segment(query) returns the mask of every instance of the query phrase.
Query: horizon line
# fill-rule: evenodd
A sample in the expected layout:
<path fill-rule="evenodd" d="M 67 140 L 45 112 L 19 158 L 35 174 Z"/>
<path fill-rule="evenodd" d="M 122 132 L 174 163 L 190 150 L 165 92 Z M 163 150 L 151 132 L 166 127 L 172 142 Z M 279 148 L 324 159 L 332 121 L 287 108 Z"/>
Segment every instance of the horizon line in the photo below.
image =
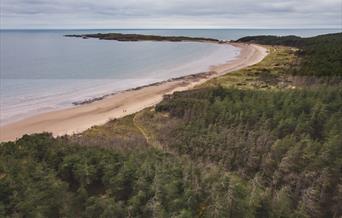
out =
<path fill-rule="evenodd" d="M 328 27 L 330 28 L 324 27 L 316 27 L 312 28 L 306 27 L 283 28 L 279 28 L 261 27 L 255 27 L 251 28 L 245 27 L 223 28 L 225 27 L 219 28 L 209 28 L 211 27 L 205 28 L 183 28 L 181 27 L 175 28 L 126 28 L 80 28 L 74 27 L 76 28 L 0 28 L 0 30 L 229 30 L 229 29 L 233 30 L 237 29 L 244 30 L 301 30 L 305 29 L 310 30 L 330 30 L 328 29 L 335 30 L 341 30 L 342 32 L 342 27 Z"/>

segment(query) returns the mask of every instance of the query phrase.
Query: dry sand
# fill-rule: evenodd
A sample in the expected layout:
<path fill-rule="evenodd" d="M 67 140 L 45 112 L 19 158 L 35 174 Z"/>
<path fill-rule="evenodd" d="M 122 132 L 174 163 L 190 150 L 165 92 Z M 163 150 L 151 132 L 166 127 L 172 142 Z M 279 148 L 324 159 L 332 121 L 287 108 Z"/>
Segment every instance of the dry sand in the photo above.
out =
<path fill-rule="evenodd" d="M 199 76 L 185 77 L 181 79 L 173 80 L 145 87 L 140 89 L 124 91 L 119 93 L 91 103 L 56 111 L 44 113 L 37 115 L 0 127 L 0 141 L 7 141 L 14 140 L 26 134 L 45 132 L 52 132 L 55 136 L 60 135 L 78 133 L 87 129 L 95 125 L 101 125 L 114 118 L 119 118 L 139 111 L 147 107 L 153 106 L 162 100 L 163 95 L 172 93 L 176 91 L 181 91 L 190 89 L 212 78 L 249 66 L 253 65 L 261 61 L 267 54 L 267 49 L 257 45 L 250 44 L 230 43 L 231 45 L 241 48 L 240 54 L 236 59 L 221 65 L 211 67 L 210 71 L 217 72 L 206 76 Z"/>

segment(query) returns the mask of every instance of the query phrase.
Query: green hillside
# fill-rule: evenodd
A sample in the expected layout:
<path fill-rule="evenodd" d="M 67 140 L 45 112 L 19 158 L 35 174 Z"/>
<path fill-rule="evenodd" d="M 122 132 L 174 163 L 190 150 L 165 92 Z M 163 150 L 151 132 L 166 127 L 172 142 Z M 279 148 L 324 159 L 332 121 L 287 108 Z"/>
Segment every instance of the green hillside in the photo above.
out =
<path fill-rule="evenodd" d="M 236 41 L 239 42 L 251 42 L 266 45 L 283 45 L 288 46 L 295 47 L 299 48 L 298 55 L 300 59 L 300 67 L 293 70 L 291 73 L 298 75 L 319 76 L 342 76 L 342 33 L 338 33 L 334 34 L 330 34 L 324 35 L 308 38 L 302 38 L 294 36 L 286 36 L 282 37 L 272 36 L 259 36 L 245 37 Z"/>

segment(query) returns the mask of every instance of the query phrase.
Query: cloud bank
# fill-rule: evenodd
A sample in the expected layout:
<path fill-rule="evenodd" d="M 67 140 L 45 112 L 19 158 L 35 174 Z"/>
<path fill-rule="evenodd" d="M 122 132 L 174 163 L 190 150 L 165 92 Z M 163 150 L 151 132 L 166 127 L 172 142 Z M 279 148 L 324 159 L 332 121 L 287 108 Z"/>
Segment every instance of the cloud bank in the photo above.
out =
<path fill-rule="evenodd" d="M 225 0 L 111 0 L 102 0 L 98 1 L 84 0 L 1 0 L 1 24 L 1 28 L 342 28 L 342 0 Z"/>

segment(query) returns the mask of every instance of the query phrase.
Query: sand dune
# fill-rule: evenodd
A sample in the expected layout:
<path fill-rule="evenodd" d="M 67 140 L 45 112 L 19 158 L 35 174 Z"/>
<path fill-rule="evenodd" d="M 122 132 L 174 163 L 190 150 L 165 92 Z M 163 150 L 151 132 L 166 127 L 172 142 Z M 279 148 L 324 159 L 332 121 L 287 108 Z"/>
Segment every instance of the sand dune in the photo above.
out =
<path fill-rule="evenodd" d="M 251 45 L 235 43 L 229 43 L 232 45 L 240 48 L 241 52 L 237 59 L 233 60 L 221 65 L 211 67 L 210 71 L 216 73 L 200 74 L 197 76 L 184 77 L 180 79 L 171 80 L 138 89 L 125 91 L 88 104 L 85 104 L 70 108 L 51 112 L 44 113 L 37 115 L 0 127 L 0 141 L 5 141 L 14 140 L 25 134 L 44 132 L 51 132 L 55 135 L 71 134 L 81 132 L 94 125 L 100 125 L 105 123 L 109 120 L 115 118 L 119 118 L 136 112 L 148 107 L 156 104 L 162 100 L 163 95 L 172 93 L 176 91 L 180 91 L 189 89 L 210 79 L 224 74 L 233 71 L 258 63 L 267 55 L 267 49 L 257 45 Z"/>

